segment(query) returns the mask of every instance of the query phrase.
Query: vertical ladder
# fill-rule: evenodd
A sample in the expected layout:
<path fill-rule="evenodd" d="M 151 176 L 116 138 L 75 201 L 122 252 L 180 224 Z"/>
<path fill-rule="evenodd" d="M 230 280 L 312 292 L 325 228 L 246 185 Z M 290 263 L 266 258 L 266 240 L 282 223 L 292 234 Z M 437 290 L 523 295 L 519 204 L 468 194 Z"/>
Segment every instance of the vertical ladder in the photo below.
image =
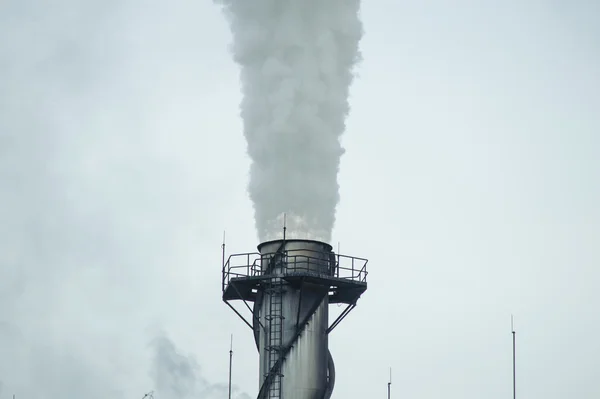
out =
<path fill-rule="evenodd" d="M 268 365 L 267 369 L 270 371 L 279 359 L 282 348 L 283 330 L 283 314 L 282 310 L 283 294 L 283 279 L 273 276 L 269 284 L 267 291 L 269 294 L 269 312 L 266 318 L 268 325 Z M 272 383 L 269 387 L 267 398 L 272 399 L 281 399 L 281 394 L 282 376 L 281 372 L 277 372 L 273 377 Z M 269 374 L 268 372 L 264 377 L 267 378 Z"/>

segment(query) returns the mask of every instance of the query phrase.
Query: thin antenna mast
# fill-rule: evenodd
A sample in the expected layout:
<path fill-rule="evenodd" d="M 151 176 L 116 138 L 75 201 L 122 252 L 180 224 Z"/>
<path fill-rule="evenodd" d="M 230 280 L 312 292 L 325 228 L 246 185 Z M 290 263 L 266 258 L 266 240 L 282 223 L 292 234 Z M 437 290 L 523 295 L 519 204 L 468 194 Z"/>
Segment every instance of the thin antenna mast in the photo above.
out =
<path fill-rule="evenodd" d="M 286 238 L 286 229 L 287 231 L 286 222 L 286 213 L 284 213 L 284 217 L 283 230 L 283 238 L 284 242 Z"/>
<path fill-rule="evenodd" d="M 387 387 L 388 391 L 387 392 L 387 398 L 390 399 L 391 393 L 391 387 L 392 379 L 391 366 L 389 372 L 390 373 L 389 377 L 389 381 Z"/>
<path fill-rule="evenodd" d="M 337 261 L 335 267 L 335 273 L 336 277 L 339 277 L 340 256 L 340 243 L 338 240 L 337 253 Z M 338 306 L 339 308 L 339 303 Z"/>
<path fill-rule="evenodd" d="M 223 233 L 222 250 L 222 264 L 224 267 L 225 263 L 225 232 L 226 234 L 225 230 Z"/>
<path fill-rule="evenodd" d="M 516 333 L 514 327 L 514 318 L 512 314 L 511 316 L 511 325 L 512 335 L 513 365 L 513 399 L 516 399 Z"/>
<path fill-rule="evenodd" d="M 225 261 L 225 230 L 223 233 L 222 252 L 222 288 L 224 291 L 225 287 L 226 278 Z"/>
<path fill-rule="evenodd" d="M 232 381 L 232 359 L 233 353 L 232 346 L 233 338 L 233 334 L 231 334 L 231 338 L 229 356 L 229 391 L 228 398 L 231 399 Z"/>

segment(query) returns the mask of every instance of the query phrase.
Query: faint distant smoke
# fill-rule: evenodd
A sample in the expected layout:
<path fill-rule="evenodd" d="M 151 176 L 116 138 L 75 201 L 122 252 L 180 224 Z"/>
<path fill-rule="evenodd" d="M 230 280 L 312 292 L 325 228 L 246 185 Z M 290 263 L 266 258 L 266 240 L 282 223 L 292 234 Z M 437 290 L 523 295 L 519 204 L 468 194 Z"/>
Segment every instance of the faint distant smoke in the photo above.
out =
<path fill-rule="evenodd" d="M 254 205 L 256 227 L 261 241 L 281 238 L 284 214 L 286 214 L 289 237 L 316 239 L 330 242 L 339 195 L 337 177 L 341 155 L 344 151 L 339 140 L 345 129 L 345 119 L 349 111 L 348 94 L 353 78 L 353 68 L 360 59 L 359 42 L 362 36 L 362 25 L 358 15 L 360 0 L 213 0 L 223 6 L 230 21 L 233 38 L 233 57 L 240 66 L 243 95 L 241 110 L 248 153 L 252 161 L 250 173 L 249 193 Z"/>
<path fill-rule="evenodd" d="M 200 367 L 194 357 L 181 355 L 171 340 L 162 334 L 151 342 L 154 352 L 154 357 L 152 367 L 152 378 L 154 382 L 154 399 L 225 399 L 228 395 L 228 387 L 227 383 L 219 384 L 211 384 L 201 376 Z M 232 397 L 236 399 L 250 399 L 249 395 L 240 392 L 237 388 L 233 386 Z"/>

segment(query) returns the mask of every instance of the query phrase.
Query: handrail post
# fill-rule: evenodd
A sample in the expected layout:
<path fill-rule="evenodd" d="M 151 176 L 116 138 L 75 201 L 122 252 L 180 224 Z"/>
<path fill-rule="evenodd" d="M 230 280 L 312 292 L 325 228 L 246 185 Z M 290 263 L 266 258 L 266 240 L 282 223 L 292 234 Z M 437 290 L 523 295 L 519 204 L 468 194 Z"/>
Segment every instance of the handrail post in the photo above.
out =
<path fill-rule="evenodd" d="M 310 257 L 308 256 L 306 256 L 306 272 L 308 273 L 310 270 Z"/>

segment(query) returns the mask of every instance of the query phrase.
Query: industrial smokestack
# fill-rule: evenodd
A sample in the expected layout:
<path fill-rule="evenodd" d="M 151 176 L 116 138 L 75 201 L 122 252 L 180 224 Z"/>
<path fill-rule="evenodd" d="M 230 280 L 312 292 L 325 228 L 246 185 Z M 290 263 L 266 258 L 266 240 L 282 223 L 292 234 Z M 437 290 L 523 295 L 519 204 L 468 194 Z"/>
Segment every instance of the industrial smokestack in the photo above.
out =
<path fill-rule="evenodd" d="M 329 244 L 339 197 L 337 175 L 343 149 L 340 142 L 349 108 L 348 93 L 353 77 L 353 68 L 360 58 L 358 45 L 362 35 L 362 25 L 358 17 L 360 0 L 214 0 L 223 5 L 232 25 L 234 59 L 240 65 L 243 95 L 241 114 L 251 162 L 249 193 L 254 206 L 256 228 L 262 244 L 258 248 L 260 253 L 233 255 L 222 265 L 223 300 L 243 317 L 228 301 L 239 300 L 254 302 L 251 322 L 244 320 L 253 330 L 260 357 L 259 398 L 326 399 L 331 397 L 335 380 L 333 359 L 328 349 L 328 335 L 355 306 L 358 299 L 366 289 L 366 260 L 335 255 Z M 328 303 L 345 303 L 348 307 L 329 326 Z M 339 261 L 348 261 L 346 268 Z M 281 240 L 281 225 L 285 231 Z"/>
<path fill-rule="evenodd" d="M 233 36 L 233 57 L 240 66 L 243 96 L 241 111 L 248 153 L 252 161 L 250 174 L 249 193 L 254 205 L 256 228 L 261 242 L 280 238 L 283 215 L 287 214 L 288 238 L 305 238 L 329 242 L 335 219 L 335 209 L 339 199 L 337 176 L 341 156 L 344 152 L 339 140 L 345 128 L 345 119 L 349 111 L 348 94 L 353 77 L 353 68 L 360 59 L 359 42 L 362 36 L 362 25 L 358 16 L 360 0 L 214 0 L 223 6 L 229 19 Z"/>
<path fill-rule="evenodd" d="M 319 241 L 290 239 L 265 242 L 258 246 L 259 254 L 251 253 L 231 255 L 223 266 L 223 300 L 235 310 L 229 301 L 240 300 L 254 302 L 252 313 L 252 322 L 248 322 L 240 313 L 235 311 L 252 328 L 260 358 L 259 390 L 258 399 L 275 398 L 302 399 L 330 399 L 335 383 L 335 369 L 332 356 L 328 348 L 328 335 L 356 305 L 359 298 L 367 288 L 367 260 L 333 253 L 331 245 Z M 330 303 L 344 303 L 348 306 L 337 319 L 329 324 L 328 307 Z"/>

